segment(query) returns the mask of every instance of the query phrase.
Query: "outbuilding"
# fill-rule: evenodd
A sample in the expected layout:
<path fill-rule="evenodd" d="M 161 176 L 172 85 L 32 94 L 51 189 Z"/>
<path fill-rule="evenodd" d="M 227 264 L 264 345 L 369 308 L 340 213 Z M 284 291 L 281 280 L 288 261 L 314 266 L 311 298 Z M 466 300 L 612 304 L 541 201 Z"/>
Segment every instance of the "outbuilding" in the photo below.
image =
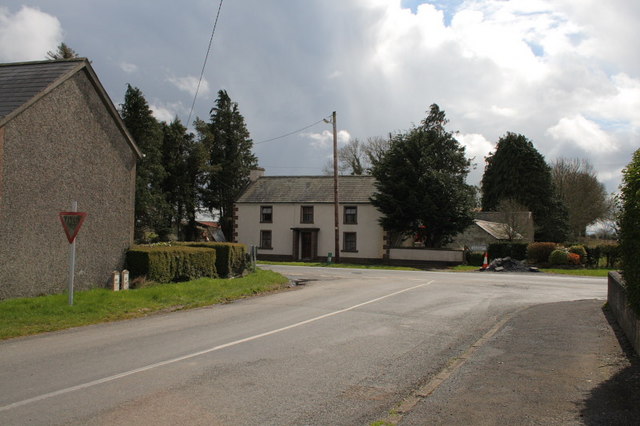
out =
<path fill-rule="evenodd" d="M 58 216 L 59 212 L 71 210 L 73 201 L 77 202 L 78 210 L 88 214 L 77 240 L 77 253 L 75 287 L 81 289 L 106 286 L 113 271 L 123 268 L 125 252 L 133 242 L 136 163 L 142 154 L 127 131 L 117 111 L 87 59 L 79 58 L 66 60 L 0 64 L 0 299 L 58 293 L 65 291 L 68 274 L 69 245 Z"/>

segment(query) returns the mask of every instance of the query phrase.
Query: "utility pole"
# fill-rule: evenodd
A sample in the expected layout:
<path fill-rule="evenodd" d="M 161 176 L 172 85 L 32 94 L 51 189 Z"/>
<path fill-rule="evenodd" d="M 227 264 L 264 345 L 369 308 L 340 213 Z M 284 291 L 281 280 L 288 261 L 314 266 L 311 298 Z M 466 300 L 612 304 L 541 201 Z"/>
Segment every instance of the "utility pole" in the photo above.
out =
<path fill-rule="evenodd" d="M 335 249 L 334 258 L 336 263 L 339 263 L 340 259 L 339 232 L 339 201 L 338 178 L 338 161 L 337 138 L 336 112 L 333 111 L 331 120 L 333 127 L 333 159 L 334 181 L 334 217 L 335 239 Z"/>

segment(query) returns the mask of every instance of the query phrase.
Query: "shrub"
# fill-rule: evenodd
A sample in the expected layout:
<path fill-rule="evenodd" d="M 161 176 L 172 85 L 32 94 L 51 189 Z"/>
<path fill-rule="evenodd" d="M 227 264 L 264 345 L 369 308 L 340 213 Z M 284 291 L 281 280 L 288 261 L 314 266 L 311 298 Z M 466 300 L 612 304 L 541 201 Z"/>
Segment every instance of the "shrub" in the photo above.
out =
<path fill-rule="evenodd" d="M 174 281 L 185 281 L 205 277 L 217 278 L 216 265 L 216 251 L 208 249 L 193 247 L 173 246 L 135 246 L 126 253 L 126 264 L 132 278 L 145 277 L 149 280 L 164 283 Z"/>
<path fill-rule="evenodd" d="M 565 265 L 569 264 L 569 254 L 566 250 L 562 249 L 554 249 L 550 254 L 548 258 L 548 262 L 552 265 Z"/>
<path fill-rule="evenodd" d="M 530 243 L 527 247 L 527 258 L 530 262 L 535 263 L 544 263 L 548 262 L 550 256 L 553 251 L 557 248 L 557 244 L 552 242 L 536 242 Z"/>
<path fill-rule="evenodd" d="M 621 259 L 621 251 L 620 246 L 611 244 L 606 244 L 599 246 L 601 255 L 605 258 L 606 266 L 608 268 L 614 268 L 618 264 Z"/>
<path fill-rule="evenodd" d="M 580 255 L 576 253 L 568 252 L 568 263 L 571 265 L 580 265 L 581 263 L 581 259 Z"/>
<path fill-rule="evenodd" d="M 620 251 L 623 269 L 623 275 L 627 289 L 630 304 L 636 312 L 640 313 L 640 190 L 640 148 L 634 152 L 632 160 L 623 171 L 623 181 L 620 194 L 621 210 L 619 223 L 620 227 Z"/>
<path fill-rule="evenodd" d="M 222 277 L 238 276 L 242 274 L 246 267 L 246 254 L 247 252 L 245 244 L 229 243 L 205 242 L 181 242 L 176 244 L 183 246 L 206 248 L 215 250 L 217 254 L 216 266 L 218 274 Z"/>
<path fill-rule="evenodd" d="M 586 248 L 585 246 L 586 253 L 587 251 L 586 263 L 588 267 L 596 268 L 599 266 L 599 262 L 601 257 L 601 253 L 600 246 L 596 246 L 592 247 L 587 246 Z"/>
<path fill-rule="evenodd" d="M 470 251 L 466 253 L 466 260 L 467 264 L 473 266 L 477 266 L 479 267 L 483 265 L 484 259 L 484 252 L 472 252 Z"/>
<path fill-rule="evenodd" d="M 510 257 L 515 259 L 522 260 L 527 259 L 527 249 L 528 245 L 527 243 L 511 242 L 506 243 L 502 242 L 500 243 L 493 243 L 489 244 L 488 249 L 489 257 L 493 259 L 498 258 Z"/>
<path fill-rule="evenodd" d="M 568 248 L 568 252 L 573 254 L 577 254 L 579 257 L 579 263 L 586 263 L 587 257 L 587 252 L 584 246 L 582 245 L 573 245 Z"/>

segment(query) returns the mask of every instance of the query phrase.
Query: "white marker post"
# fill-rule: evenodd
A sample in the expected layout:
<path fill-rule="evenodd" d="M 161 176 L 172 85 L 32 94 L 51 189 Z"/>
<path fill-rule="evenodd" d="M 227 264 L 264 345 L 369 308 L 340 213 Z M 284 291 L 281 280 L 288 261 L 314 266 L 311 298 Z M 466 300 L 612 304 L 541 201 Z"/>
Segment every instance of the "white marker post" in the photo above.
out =
<path fill-rule="evenodd" d="M 87 213 L 81 212 L 77 212 L 77 201 L 72 202 L 72 211 L 68 212 L 60 212 L 59 216 L 68 240 L 71 245 L 68 288 L 68 301 L 69 305 L 73 305 L 73 300 L 74 296 L 73 291 L 75 270 L 76 248 L 75 240 L 80 229 L 86 217 Z"/>

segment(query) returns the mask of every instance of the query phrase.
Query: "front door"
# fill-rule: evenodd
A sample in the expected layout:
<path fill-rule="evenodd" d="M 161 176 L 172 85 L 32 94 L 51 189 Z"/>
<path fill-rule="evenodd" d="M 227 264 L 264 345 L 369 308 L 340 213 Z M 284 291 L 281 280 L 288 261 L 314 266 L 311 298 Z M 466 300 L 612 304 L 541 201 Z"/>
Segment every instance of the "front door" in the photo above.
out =
<path fill-rule="evenodd" d="M 301 232 L 301 260 L 312 260 L 312 232 Z"/>

